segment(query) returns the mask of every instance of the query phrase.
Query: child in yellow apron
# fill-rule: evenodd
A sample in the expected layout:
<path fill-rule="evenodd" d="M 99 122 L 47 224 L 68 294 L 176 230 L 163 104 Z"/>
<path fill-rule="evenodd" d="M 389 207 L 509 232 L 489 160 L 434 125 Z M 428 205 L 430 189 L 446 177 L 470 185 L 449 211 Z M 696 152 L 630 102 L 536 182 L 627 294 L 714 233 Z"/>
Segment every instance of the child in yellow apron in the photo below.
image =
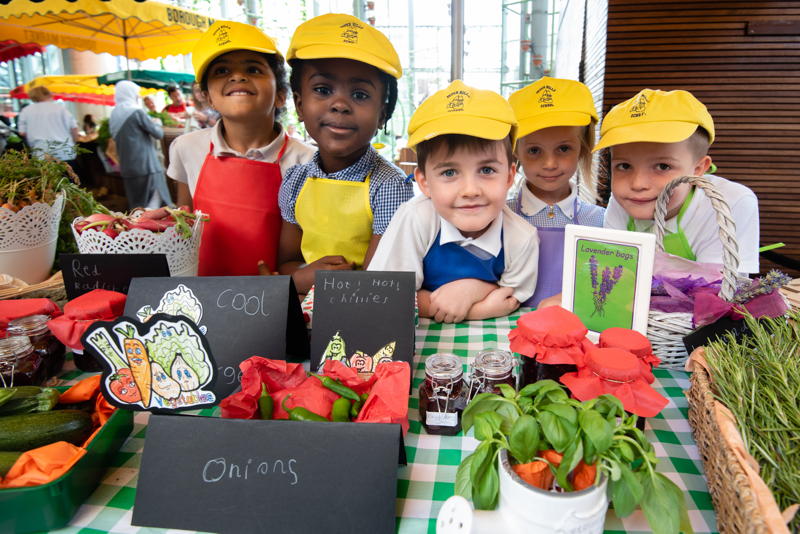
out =
<path fill-rule="evenodd" d="M 382 158 L 370 144 L 372 138 L 391 116 L 397 100 L 397 80 L 403 72 L 397 54 L 385 35 L 367 23 L 349 15 L 327 14 L 312 19 L 297 27 L 286 56 L 292 69 L 290 82 L 297 111 L 309 135 L 317 142 L 318 151 L 308 163 L 294 167 L 286 173 L 278 196 L 283 220 L 278 259 L 280 273 L 292 275 L 299 293 L 306 293 L 312 287 L 316 270 L 347 270 L 366 266 L 397 207 L 413 195 L 412 187 L 401 170 Z"/>

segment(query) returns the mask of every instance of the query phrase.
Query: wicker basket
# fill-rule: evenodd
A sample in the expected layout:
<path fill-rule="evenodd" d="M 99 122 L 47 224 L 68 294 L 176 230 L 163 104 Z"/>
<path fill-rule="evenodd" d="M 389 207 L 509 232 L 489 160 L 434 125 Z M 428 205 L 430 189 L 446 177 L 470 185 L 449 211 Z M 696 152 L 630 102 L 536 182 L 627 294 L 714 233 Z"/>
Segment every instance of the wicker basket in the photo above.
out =
<path fill-rule="evenodd" d="M 15 279 L 14 282 L 7 287 L 0 289 L 0 300 L 10 299 L 45 298 L 49 298 L 60 305 L 67 300 L 66 290 L 64 284 L 62 273 L 63 272 L 59 271 L 46 280 L 37 284 L 29 285 L 21 281 Z"/>
<path fill-rule="evenodd" d="M 716 512 L 717 526 L 720 532 L 767 534 L 769 531 L 747 477 L 727 442 L 723 438 L 715 416 L 715 401 L 707 371 L 702 365 L 696 365 L 690 378 L 691 386 L 686 393 L 689 407 L 688 416 L 699 451 L 703 461 L 705 474 Z"/>
<path fill-rule="evenodd" d="M 708 179 L 698 176 L 684 176 L 669 183 L 660 194 L 656 202 L 654 231 L 658 250 L 663 251 L 663 239 L 665 232 L 665 224 L 666 208 L 673 191 L 678 185 L 687 183 L 702 189 L 716 213 L 716 218 L 723 250 L 723 277 L 720 297 L 729 301 L 735 292 L 737 275 L 736 270 L 739 264 L 738 247 L 735 235 L 735 225 L 726 202 Z M 651 310 L 649 314 L 647 336 L 653 347 L 653 351 L 662 361 L 661 367 L 682 369 L 688 356 L 682 338 L 693 330 L 692 313 L 670 313 Z"/>

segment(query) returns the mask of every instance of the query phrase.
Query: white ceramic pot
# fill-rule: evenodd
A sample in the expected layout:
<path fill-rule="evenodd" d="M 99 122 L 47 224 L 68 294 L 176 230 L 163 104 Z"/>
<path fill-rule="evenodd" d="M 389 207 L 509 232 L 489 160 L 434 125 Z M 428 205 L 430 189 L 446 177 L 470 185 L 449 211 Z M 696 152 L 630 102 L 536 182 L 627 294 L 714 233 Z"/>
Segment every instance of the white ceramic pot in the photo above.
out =
<path fill-rule="evenodd" d="M 575 534 L 603 533 L 608 501 L 606 494 L 607 482 L 605 477 L 600 485 L 577 492 L 558 493 L 548 492 L 528 485 L 513 472 L 508 461 L 507 451 L 503 450 L 498 457 L 499 477 L 499 503 L 497 509 L 492 511 L 474 511 L 468 501 L 459 496 L 453 496 L 444 503 L 437 518 L 437 534 L 444 534 L 528 534 L 532 533 Z"/>
<path fill-rule="evenodd" d="M 44 281 L 50 276 L 55 256 L 59 225 L 64 204 L 64 196 L 59 194 L 52 204 L 38 203 L 27 206 L 16 212 L 0 207 L 0 272 L 23 280 L 29 284 L 34 284 Z"/>

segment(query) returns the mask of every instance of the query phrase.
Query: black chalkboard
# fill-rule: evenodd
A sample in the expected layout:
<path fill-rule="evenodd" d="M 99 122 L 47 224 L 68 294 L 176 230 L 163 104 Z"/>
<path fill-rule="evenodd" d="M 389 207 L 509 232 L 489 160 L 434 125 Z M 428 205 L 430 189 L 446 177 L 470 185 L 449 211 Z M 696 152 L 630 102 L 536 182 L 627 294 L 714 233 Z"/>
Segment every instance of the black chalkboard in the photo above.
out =
<path fill-rule="evenodd" d="M 132 278 L 139 277 L 170 277 L 166 254 L 60 254 L 59 261 L 62 271 L 68 300 L 70 300 L 95 289 L 104 289 L 127 294 Z"/>
<path fill-rule="evenodd" d="M 160 312 L 175 315 L 185 315 L 202 328 L 206 328 L 205 334 L 218 367 L 216 383 L 213 390 L 219 400 L 233 393 L 239 386 L 239 363 L 254 355 L 275 359 L 304 359 L 308 357 L 308 336 L 295 288 L 289 276 L 239 276 L 233 277 L 199 277 L 137 278 L 132 281 L 125 308 L 125 316 L 143 319 L 150 313 Z"/>
<path fill-rule="evenodd" d="M 152 415 L 149 420 L 139 475 L 132 525 L 229 533 L 246 532 L 394 533 L 395 528 L 396 481 L 400 426 L 391 424 L 329 423 L 224 419 L 175 415 Z"/>
<path fill-rule="evenodd" d="M 311 367 L 315 370 L 329 343 L 338 334 L 344 345 L 344 351 L 348 357 L 359 351 L 371 357 L 394 341 L 393 361 L 407 361 L 411 365 L 413 360 L 415 335 L 414 313 L 415 297 L 415 273 L 407 272 L 358 271 L 317 271 L 315 280 L 313 322 L 311 345 Z"/>

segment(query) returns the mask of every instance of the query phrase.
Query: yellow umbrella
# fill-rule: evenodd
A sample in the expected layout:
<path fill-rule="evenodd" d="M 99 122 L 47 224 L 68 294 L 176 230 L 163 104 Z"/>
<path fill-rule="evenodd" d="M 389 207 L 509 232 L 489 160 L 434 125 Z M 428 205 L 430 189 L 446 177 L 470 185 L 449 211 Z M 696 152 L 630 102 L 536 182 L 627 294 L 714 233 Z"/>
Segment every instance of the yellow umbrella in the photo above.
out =
<path fill-rule="evenodd" d="M 28 98 L 28 94 L 31 88 L 38 86 L 47 87 L 56 99 L 113 106 L 115 89 L 114 85 L 102 85 L 98 83 L 96 75 L 54 75 L 52 76 L 40 76 L 23 85 L 11 90 L 10 95 L 15 98 Z M 142 88 L 139 95 L 144 96 L 156 93 L 158 89 L 148 89 Z"/>
<path fill-rule="evenodd" d="M 12 40 L 22 43 L 50 44 L 66 49 L 86 50 L 141 60 L 188 53 L 202 33 L 214 22 L 212 18 L 180 8 L 154 1 L 116 0 L 111 1 L 93 0 L 48 0 L 40 3 L 27 0 L 15 0 L 0 7 L 0 34 L 4 40 Z"/>

